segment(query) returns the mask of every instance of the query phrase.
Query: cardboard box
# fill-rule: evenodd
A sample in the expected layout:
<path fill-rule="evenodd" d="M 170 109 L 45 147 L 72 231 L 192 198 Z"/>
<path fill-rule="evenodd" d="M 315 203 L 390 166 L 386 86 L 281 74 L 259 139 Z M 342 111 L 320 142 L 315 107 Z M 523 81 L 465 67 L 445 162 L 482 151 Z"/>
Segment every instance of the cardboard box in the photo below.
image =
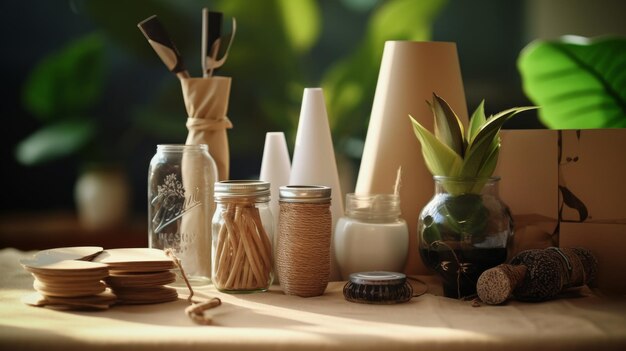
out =
<path fill-rule="evenodd" d="M 599 277 L 597 285 L 602 290 L 626 293 L 626 161 L 626 129 L 597 129 L 593 130 L 503 130 L 501 151 L 495 175 L 501 176 L 500 193 L 502 200 L 508 204 L 516 222 L 516 230 L 513 254 L 528 248 L 541 248 L 556 245 L 564 247 L 580 246 L 592 250 L 599 262 Z"/>

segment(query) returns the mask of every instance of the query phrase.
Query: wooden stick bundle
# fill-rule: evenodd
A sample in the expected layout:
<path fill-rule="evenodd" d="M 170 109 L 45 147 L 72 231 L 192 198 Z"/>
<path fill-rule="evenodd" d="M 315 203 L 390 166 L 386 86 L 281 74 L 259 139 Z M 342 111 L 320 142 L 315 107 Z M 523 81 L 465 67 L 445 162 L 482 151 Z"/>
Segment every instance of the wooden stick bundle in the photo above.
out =
<path fill-rule="evenodd" d="M 219 290 L 260 290 L 268 288 L 271 282 L 272 262 L 271 256 L 272 252 L 271 243 L 262 223 L 259 211 L 250 201 L 242 203 L 229 203 L 221 213 L 222 220 L 218 231 L 214 264 L 214 283 Z"/>

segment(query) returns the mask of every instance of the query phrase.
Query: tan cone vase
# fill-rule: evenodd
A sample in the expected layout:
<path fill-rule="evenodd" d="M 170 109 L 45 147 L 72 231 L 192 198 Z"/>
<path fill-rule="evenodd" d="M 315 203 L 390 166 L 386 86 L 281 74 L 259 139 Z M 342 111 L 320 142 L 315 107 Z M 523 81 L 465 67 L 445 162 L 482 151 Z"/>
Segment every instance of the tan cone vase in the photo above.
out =
<path fill-rule="evenodd" d="M 402 216 L 407 222 L 410 234 L 409 255 L 405 269 L 408 274 L 425 274 L 429 272 L 421 261 L 418 251 L 417 220 L 420 211 L 433 195 L 434 191 L 432 176 L 426 168 L 421 151 L 421 147 L 413 132 L 409 114 L 429 129 L 433 126 L 432 114 L 426 102 L 431 99 L 433 92 L 444 98 L 459 115 L 463 123 L 467 123 L 467 109 L 458 57 L 455 43 L 438 42 L 387 41 L 385 45 L 362 159 L 356 186 L 355 192 L 364 194 L 373 193 L 392 193 L 398 167 L 402 166 L 402 186 L 400 191 Z"/>

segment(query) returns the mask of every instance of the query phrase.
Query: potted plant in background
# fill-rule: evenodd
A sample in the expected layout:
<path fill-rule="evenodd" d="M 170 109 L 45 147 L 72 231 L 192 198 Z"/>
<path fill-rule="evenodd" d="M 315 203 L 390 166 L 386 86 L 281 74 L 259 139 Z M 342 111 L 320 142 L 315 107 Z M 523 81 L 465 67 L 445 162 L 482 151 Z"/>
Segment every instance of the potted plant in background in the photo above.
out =
<path fill-rule="evenodd" d="M 444 295 L 448 297 L 461 298 L 476 294 L 476 281 L 484 270 L 505 262 L 507 255 L 507 248 L 513 236 L 513 222 L 507 206 L 499 198 L 497 188 L 499 178 L 492 176 L 497 163 L 500 145 L 499 131 L 507 119 L 516 114 L 535 107 L 524 107 L 508 109 L 487 118 L 484 111 L 484 100 L 472 114 L 466 134 L 464 126 L 445 100 L 434 94 L 430 106 L 434 116 L 434 135 L 410 116 L 415 134 L 421 145 L 424 160 L 435 181 L 435 195 L 421 212 L 418 221 L 419 249 L 424 263 L 439 274 L 443 281 Z"/>
<path fill-rule="evenodd" d="M 91 34 L 73 41 L 60 50 L 47 56 L 33 69 L 24 86 L 23 101 L 25 108 L 44 125 L 18 144 L 15 151 L 16 158 L 22 165 L 33 166 L 76 155 L 79 159 L 79 175 L 75 185 L 75 204 L 80 222 L 86 229 L 96 229 L 119 224 L 127 219 L 130 199 L 127 177 L 121 164 L 125 148 L 121 130 L 111 121 L 117 118 L 111 117 L 104 123 L 95 115 L 94 109 L 102 97 L 104 82 L 104 40 L 99 34 Z"/>

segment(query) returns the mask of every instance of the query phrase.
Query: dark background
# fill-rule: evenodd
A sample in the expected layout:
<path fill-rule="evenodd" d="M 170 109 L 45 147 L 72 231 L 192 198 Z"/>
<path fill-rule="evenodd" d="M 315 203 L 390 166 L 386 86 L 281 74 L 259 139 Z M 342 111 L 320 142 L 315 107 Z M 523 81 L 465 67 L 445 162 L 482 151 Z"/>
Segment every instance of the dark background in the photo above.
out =
<path fill-rule="evenodd" d="M 593 35 L 625 33 L 622 15 L 626 12 L 624 2 L 613 0 L 590 1 L 449 0 L 433 23 L 432 40 L 457 42 L 469 111 L 473 110 L 482 98 L 486 99 L 489 113 L 510 107 L 531 104 L 523 94 L 516 63 L 519 52 L 535 38 L 553 38 L 565 34 Z M 73 188 L 79 169 L 79 160 L 74 157 L 65 158 L 48 164 L 26 167 L 16 162 L 14 155 L 15 145 L 42 125 L 26 111 L 22 104 L 22 90 L 25 78 L 42 57 L 82 34 L 99 29 L 100 23 L 85 12 L 85 1 L 5 0 L 0 3 L 0 29 L 2 33 L 1 95 L 0 112 L 2 123 L 1 151 L 3 188 L 0 200 L 0 213 L 34 212 L 73 208 Z M 109 65 L 106 81 L 106 96 L 96 108 L 101 116 L 122 129 L 130 122 L 125 118 L 140 106 L 155 102 L 155 88 L 165 84 L 176 85 L 175 78 L 167 72 L 147 45 L 143 56 L 130 53 L 115 42 L 107 43 L 107 61 Z M 375 1 L 361 0 L 361 11 L 354 6 L 357 1 L 319 0 L 324 27 L 319 41 L 313 48 L 306 59 L 314 65 L 303 78 L 310 87 L 318 85 L 321 74 L 333 61 L 350 53 L 362 32 Z M 237 103 L 247 98 L 232 94 L 229 117 L 241 126 L 253 125 L 257 128 L 232 129 L 231 134 L 231 179 L 254 178 L 259 171 L 265 132 L 279 129 L 282 125 L 272 120 L 257 120 L 254 111 L 247 111 Z M 138 217 L 146 213 L 146 172 L 157 143 L 184 142 L 178 130 L 168 138 L 138 135 L 133 146 L 126 151 L 124 162 L 133 190 L 133 211 Z M 506 128 L 543 128 L 536 118 L 530 117 L 514 120 Z M 203 6 L 212 6 L 212 1 L 188 1 L 181 5 L 181 12 L 198 14 Z M 185 112 L 181 98 L 170 101 L 171 112 L 181 116 L 180 126 L 184 128 Z M 199 16 L 194 15 L 184 26 L 189 30 L 199 32 Z M 120 12 L 124 12 L 124 1 L 109 1 L 110 6 L 118 6 Z M 266 66 L 255 69 L 280 71 L 281 67 Z M 144 19 L 156 9 L 146 8 Z M 238 77 L 236 72 L 231 72 L 236 83 Z M 137 29 L 138 40 L 144 39 Z M 263 23 L 248 23 L 250 27 Z"/>

